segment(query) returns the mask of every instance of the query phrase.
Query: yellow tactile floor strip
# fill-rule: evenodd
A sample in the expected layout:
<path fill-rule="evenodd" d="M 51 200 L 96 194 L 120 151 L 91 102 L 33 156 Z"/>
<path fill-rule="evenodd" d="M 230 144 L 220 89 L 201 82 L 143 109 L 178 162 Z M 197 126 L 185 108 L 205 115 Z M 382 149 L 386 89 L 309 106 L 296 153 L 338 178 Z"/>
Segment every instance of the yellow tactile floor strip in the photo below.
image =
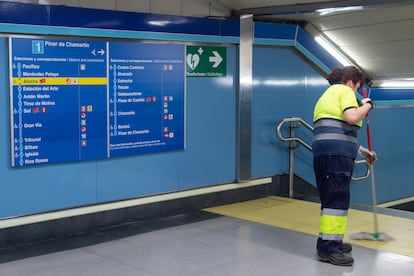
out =
<path fill-rule="evenodd" d="M 263 198 L 244 202 L 203 209 L 206 211 L 219 214 L 273 226 L 317 236 L 319 232 L 319 222 L 320 204 L 306 201 L 274 196 Z M 365 247 L 394 253 L 414 258 L 414 220 L 378 214 L 378 218 L 379 232 L 384 233 L 394 238 L 394 240 L 385 242 L 381 241 L 359 240 L 351 240 L 348 234 L 362 232 L 374 233 L 373 213 L 351 209 L 350 208 L 348 216 L 348 221 L 347 234 L 344 241 L 357 245 Z"/>

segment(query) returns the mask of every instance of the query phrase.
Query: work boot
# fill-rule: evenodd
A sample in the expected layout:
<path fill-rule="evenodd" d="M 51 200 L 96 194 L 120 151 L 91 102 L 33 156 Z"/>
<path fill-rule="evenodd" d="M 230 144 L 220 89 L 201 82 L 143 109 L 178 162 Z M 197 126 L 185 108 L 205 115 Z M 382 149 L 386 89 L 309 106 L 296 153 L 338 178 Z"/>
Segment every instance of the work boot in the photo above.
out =
<path fill-rule="evenodd" d="M 342 253 L 333 252 L 329 253 L 318 251 L 318 254 L 320 261 L 329 263 L 340 266 L 352 266 L 354 262 L 353 258 Z"/>
<path fill-rule="evenodd" d="M 343 243 L 343 248 L 342 246 L 343 253 L 348 253 L 352 251 L 352 245 L 348 243 Z"/>

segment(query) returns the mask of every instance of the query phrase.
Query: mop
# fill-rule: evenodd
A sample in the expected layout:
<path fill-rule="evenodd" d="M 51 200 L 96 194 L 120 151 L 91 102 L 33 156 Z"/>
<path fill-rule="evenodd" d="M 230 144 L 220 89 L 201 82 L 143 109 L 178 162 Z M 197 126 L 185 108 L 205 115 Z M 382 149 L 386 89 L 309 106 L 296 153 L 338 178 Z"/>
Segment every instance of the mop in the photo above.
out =
<path fill-rule="evenodd" d="M 371 183 L 372 203 L 372 207 L 374 222 L 374 233 L 366 232 L 360 232 L 351 234 L 350 237 L 351 239 L 360 240 L 387 241 L 393 240 L 392 237 L 384 233 L 380 233 L 378 229 L 377 208 L 377 204 L 376 193 L 374 173 L 373 165 L 374 161 L 372 156 L 369 156 L 369 168 L 371 176 L 370 177 Z M 367 112 L 366 119 L 366 124 L 368 149 L 372 152 L 372 147 L 371 138 L 369 118 Z M 366 88 L 364 86 L 363 90 L 363 94 L 364 98 L 368 97 Z"/>

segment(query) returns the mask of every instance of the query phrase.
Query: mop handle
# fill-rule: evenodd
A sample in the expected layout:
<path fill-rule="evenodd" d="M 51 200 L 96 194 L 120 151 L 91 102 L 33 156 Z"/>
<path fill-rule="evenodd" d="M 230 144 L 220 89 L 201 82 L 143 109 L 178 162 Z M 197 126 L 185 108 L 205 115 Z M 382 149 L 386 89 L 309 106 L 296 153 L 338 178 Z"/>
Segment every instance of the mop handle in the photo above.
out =
<path fill-rule="evenodd" d="M 369 165 L 371 173 L 371 183 L 372 205 L 373 210 L 374 226 L 374 236 L 377 240 L 379 237 L 379 231 L 377 213 L 377 204 L 376 191 L 375 184 L 374 171 L 373 164 L 374 162 L 372 157 L 370 154 L 369 159 Z M 366 123 L 368 150 L 372 151 L 372 145 L 371 138 L 370 125 L 368 116 L 368 112 L 366 115 Z M 366 88 L 364 86 L 362 90 L 363 94 L 363 97 L 366 98 L 368 97 Z"/>
<path fill-rule="evenodd" d="M 370 129 L 370 125 L 368 116 L 368 112 L 366 115 L 366 125 L 367 125 L 366 129 L 367 133 L 367 138 L 368 148 L 371 152 L 372 150 L 371 133 Z M 367 90 L 364 86 L 362 89 L 364 99 L 368 97 L 367 92 Z M 369 156 L 369 162 L 372 166 L 373 163 L 373 159 L 372 156 Z"/>

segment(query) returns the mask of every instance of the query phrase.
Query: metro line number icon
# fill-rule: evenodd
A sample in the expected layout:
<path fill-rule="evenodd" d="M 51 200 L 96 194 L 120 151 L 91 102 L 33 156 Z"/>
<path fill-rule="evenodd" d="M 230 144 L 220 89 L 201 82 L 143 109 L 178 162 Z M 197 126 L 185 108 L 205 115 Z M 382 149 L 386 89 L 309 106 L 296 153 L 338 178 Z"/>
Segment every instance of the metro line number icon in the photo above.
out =
<path fill-rule="evenodd" d="M 32 43 L 32 53 L 35 54 L 44 54 L 44 41 L 37 40 L 33 40 Z"/>
<path fill-rule="evenodd" d="M 187 77 L 222 77 L 226 76 L 226 47 L 218 47 L 196 46 L 187 46 L 186 59 L 186 67 Z"/>

